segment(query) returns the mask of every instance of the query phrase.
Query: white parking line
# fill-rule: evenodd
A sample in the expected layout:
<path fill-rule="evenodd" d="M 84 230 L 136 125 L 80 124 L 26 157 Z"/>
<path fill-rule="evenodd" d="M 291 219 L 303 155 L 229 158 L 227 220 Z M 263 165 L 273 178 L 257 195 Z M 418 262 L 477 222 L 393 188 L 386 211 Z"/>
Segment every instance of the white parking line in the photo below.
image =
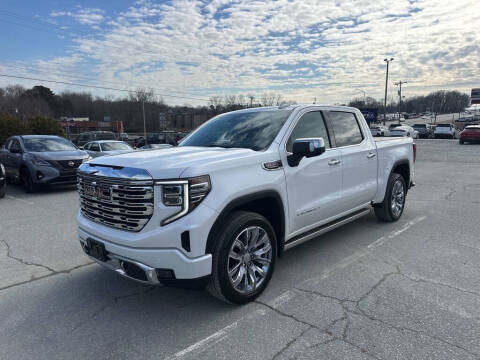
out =
<path fill-rule="evenodd" d="M 413 226 L 426 219 L 426 216 L 422 216 L 406 223 L 401 229 L 393 231 L 388 235 L 381 237 L 366 247 L 345 258 L 341 261 L 330 268 L 323 271 L 320 277 L 317 276 L 305 281 L 311 281 L 319 278 L 323 280 L 330 276 L 335 270 L 342 269 L 368 254 L 370 250 L 382 245 L 387 241 L 396 237 Z M 229 331 L 237 327 L 238 323 L 246 317 L 243 317 L 209 336 L 178 352 L 172 356 L 167 358 L 168 360 L 179 359 L 193 352 L 198 353 L 219 342 L 227 336 Z M 295 297 L 295 293 L 291 290 L 287 290 L 268 303 L 275 308 Z M 265 316 L 265 312 L 260 309 L 254 312 Z"/>
<path fill-rule="evenodd" d="M 6 195 L 7 198 L 14 200 L 19 201 L 26 204 L 30 205 L 34 205 L 34 203 L 20 198 L 9 195 Z"/>
<path fill-rule="evenodd" d="M 171 357 L 166 359 L 177 359 L 182 358 L 186 355 L 193 352 L 199 353 L 201 351 L 217 343 L 227 336 L 229 331 L 237 327 L 239 321 L 243 319 L 242 318 L 216 332 L 209 336 L 178 352 Z"/>

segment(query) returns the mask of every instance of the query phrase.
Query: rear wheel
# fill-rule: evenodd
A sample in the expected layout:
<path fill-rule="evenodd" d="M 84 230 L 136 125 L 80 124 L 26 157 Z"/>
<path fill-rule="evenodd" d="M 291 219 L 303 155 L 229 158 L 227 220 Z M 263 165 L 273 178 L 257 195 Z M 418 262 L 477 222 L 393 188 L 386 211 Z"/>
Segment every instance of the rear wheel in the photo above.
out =
<path fill-rule="evenodd" d="M 464 140 L 460 139 L 459 140 L 459 144 L 462 145 L 464 144 Z"/>
<path fill-rule="evenodd" d="M 389 178 L 388 182 L 385 196 L 384 200 L 381 204 L 377 204 L 374 208 L 375 214 L 379 220 L 389 222 L 393 222 L 399 220 L 403 212 L 404 208 L 406 195 L 406 191 L 407 187 L 404 179 L 401 175 L 396 173 L 392 173 Z"/>
<path fill-rule="evenodd" d="M 276 239 L 274 230 L 266 218 L 261 215 L 251 212 L 239 211 L 231 214 L 227 219 L 224 226 L 218 231 L 213 251 L 212 268 L 212 274 L 207 288 L 212 295 L 226 302 L 241 304 L 252 301 L 260 295 L 266 287 L 273 273 L 276 259 Z"/>

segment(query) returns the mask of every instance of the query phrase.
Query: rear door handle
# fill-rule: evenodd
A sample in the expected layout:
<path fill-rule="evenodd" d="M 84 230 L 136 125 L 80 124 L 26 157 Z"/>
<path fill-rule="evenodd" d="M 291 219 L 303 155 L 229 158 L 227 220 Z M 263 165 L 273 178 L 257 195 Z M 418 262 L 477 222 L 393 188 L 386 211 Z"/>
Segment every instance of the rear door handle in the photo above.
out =
<path fill-rule="evenodd" d="M 372 158 L 376 156 L 377 155 L 373 152 L 372 152 L 368 154 L 367 157 L 368 158 Z"/>
<path fill-rule="evenodd" d="M 340 164 L 341 161 L 336 159 L 333 159 L 328 162 L 328 163 L 330 166 L 334 166 Z"/>

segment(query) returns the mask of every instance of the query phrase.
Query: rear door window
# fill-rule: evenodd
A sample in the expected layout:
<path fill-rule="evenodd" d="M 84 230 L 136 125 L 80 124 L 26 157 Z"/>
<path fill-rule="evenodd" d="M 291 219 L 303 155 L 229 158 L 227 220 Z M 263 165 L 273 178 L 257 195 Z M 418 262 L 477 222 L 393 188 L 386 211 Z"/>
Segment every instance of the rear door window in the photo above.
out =
<path fill-rule="evenodd" d="M 358 144 L 362 142 L 364 138 L 356 117 L 355 114 L 349 112 L 335 111 L 328 112 L 328 117 L 333 128 L 336 146 L 339 147 L 354 145 Z"/>

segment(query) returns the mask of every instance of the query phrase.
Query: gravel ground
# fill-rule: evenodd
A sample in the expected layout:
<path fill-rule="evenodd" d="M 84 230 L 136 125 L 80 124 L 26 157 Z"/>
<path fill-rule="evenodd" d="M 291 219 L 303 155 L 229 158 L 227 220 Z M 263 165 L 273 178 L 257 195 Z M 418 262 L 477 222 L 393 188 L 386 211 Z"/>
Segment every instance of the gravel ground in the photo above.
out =
<path fill-rule="evenodd" d="M 278 262 L 276 272 L 266 292 L 254 303 L 243 306 L 231 306 L 217 301 L 204 292 L 163 287 L 148 287 L 126 280 L 90 262 L 82 253 L 76 237 L 75 218 L 78 198 L 74 190 L 46 191 L 36 194 L 25 194 L 13 185 L 8 188 L 8 196 L 0 202 L 0 359 L 204 359 L 221 358 L 250 359 L 480 359 L 480 248 L 478 215 L 480 211 L 480 147 L 473 145 L 460 146 L 456 140 L 418 140 L 418 156 L 416 166 L 416 187 L 408 194 L 406 211 L 399 222 L 392 224 L 379 223 L 372 214 L 287 252 Z"/>

